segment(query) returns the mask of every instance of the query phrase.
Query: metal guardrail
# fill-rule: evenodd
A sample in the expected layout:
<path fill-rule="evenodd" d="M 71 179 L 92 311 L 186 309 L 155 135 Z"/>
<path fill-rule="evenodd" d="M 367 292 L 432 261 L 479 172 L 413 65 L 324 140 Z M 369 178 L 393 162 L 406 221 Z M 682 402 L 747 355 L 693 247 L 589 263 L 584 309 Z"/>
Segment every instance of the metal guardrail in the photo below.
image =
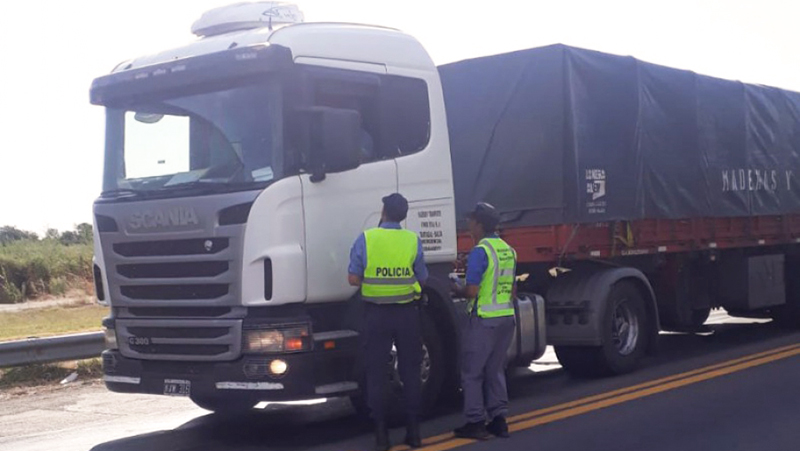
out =
<path fill-rule="evenodd" d="M 99 357 L 105 346 L 103 331 L 41 338 L 36 338 L 0 343 L 0 368 L 18 366 L 36 363 L 43 363 L 74 360 Z"/>

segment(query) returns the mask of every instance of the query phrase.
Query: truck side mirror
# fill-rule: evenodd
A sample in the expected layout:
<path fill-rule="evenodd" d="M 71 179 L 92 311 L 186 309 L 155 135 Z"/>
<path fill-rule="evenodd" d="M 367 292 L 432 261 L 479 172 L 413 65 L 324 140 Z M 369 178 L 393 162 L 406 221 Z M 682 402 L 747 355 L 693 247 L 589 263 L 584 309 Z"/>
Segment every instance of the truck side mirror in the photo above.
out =
<path fill-rule="evenodd" d="M 360 140 L 362 131 L 360 116 L 358 112 L 354 110 L 323 107 L 310 107 L 297 110 L 294 119 L 297 127 L 294 134 L 301 151 L 306 157 L 307 170 L 312 174 L 311 181 L 316 183 L 324 180 L 327 173 L 342 172 L 357 168 L 361 163 Z"/>

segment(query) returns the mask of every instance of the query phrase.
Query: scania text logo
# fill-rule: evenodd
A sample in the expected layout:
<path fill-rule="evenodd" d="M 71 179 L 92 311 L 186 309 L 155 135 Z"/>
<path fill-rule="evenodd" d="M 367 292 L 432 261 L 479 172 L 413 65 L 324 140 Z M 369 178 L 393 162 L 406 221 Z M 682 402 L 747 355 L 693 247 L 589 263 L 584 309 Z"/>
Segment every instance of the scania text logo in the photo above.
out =
<path fill-rule="evenodd" d="M 164 228 L 199 225 L 198 217 L 194 209 L 190 207 L 176 207 L 168 210 L 148 210 L 136 212 L 130 216 L 129 225 L 130 229 L 135 230 L 143 229 Z"/>

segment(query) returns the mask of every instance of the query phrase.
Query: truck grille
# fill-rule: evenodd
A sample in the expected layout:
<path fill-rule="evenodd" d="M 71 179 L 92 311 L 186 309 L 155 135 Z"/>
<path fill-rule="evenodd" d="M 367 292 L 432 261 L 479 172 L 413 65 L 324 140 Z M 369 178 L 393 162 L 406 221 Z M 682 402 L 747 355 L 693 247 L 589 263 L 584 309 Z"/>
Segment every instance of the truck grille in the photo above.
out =
<path fill-rule="evenodd" d="M 217 238 L 208 238 L 141 241 L 113 243 L 112 258 L 106 260 L 114 262 L 110 271 L 112 295 L 116 307 L 202 307 L 229 306 L 237 304 L 239 288 L 236 279 L 238 258 L 231 238 Z"/>
<path fill-rule="evenodd" d="M 125 357 L 152 360 L 213 361 L 235 359 L 241 352 L 241 320 L 159 320 L 117 319 L 116 327 L 120 350 Z"/>
<path fill-rule="evenodd" d="M 228 248 L 230 244 L 228 238 L 210 238 L 204 239 L 192 239 L 134 242 L 118 243 L 113 246 L 115 252 L 120 255 L 126 257 L 163 256 L 200 255 L 206 255 L 212 252 L 217 253 L 222 251 Z"/>
<path fill-rule="evenodd" d="M 120 309 L 122 317 L 159 318 L 210 318 L 235 317 L 241 317 L 245 314 L 237 309 L 229 307 L 132 307 L 134 308 Z"/>
<path fill-rule="evenodd" d="M 187 284 L 185 285 L 158 285 L 136 286 L 121 286 L 120 289 L 123 296 L 136 300 L 166 300 L 170 299 L 179 300 L 189 300 L 216 299 L 228 293 L 228 284 Z"/>
<path fill-rule="evenodd" d="M 238 240 L 234 238 L 200 238 L 125 242 L 112 244 L 109 277 L 114 279 L 110 283 L 114 305 L 118 309 L 117 329 L 120 351 L 127 357 L 145 360 L 220 361 L 237 359 L 241 350 L 241 318 L 241 314 L 236 307 L 239 302 L 238 263 Z"/>
<path fill-rule="evenodd" d="M 234 360 L 241 355 L 241 324 L 248 310 L 242 304 L 242 274 L 245 228 L 250 206 L 263 190 L 259 189 L 203 195 L 184 195 L 166 198 L 117 201 L 112 199 L 100 199 L 94 206 L 103 254 L 103 275 L 108 282 L 107 292 L 113 309 L 120 352 L 127 357 L 164 365 L 170 361 L 195 362 L 199 365 Z M 175 220 L 185 212 L 194 220 L 185 222 Z M 143 225 L 139 219 L 144 218 L 164 218 Z"/>
<path fill-rule="evenodd" d="M 131 279 L 144 278 L 172 278 L 195 277 L 214 277 L 222 274 L 228 270 L 229 266 L 228 262 L 220 261 L 209 261 L 207 262 L 160 263 L 148 264 L 125 264 L 116 266 L 118 273 L 124 277 Z"/>

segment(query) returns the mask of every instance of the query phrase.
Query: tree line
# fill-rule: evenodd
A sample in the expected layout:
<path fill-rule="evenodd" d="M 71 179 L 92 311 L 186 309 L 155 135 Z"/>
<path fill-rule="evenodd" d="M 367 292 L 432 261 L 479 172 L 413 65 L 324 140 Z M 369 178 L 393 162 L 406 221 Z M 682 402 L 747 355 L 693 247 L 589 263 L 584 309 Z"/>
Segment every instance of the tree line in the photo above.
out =
<path fill-rule="evenodd" d="M 62 232 L 54 228 L 50 228 L 46 230 L 44 237 L 40 238 L 37 233 L 23 230 L 15 227 L 6 225 L 0 228 L 0 245 L 5 245 L 17 241 L 38 241 L 42 240 L 57 241 L 64 245 L 89 244 L 93 243 L 93 229 L 91 224 L 86 223 L 82 223 L 75 226 L 74 230 L 68 230 Z"/>

